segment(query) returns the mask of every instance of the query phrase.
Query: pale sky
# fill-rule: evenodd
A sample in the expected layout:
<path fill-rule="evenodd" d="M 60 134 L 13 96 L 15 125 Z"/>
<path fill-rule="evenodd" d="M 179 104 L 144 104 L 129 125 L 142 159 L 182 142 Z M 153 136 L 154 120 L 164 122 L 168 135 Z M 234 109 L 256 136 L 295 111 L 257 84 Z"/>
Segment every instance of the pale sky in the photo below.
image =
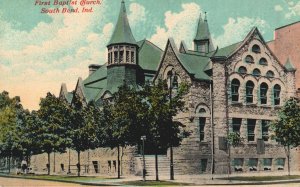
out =
<path fill-rule="evenodd" d="M 0 80 L 0 91 L 5 90 L 9 92 L 11 96 L 21 96 L 21 100 L 24 107 L 32 110 L 38 108 L 40 98 L 45 96 L 48 91 L 58 95 L 61 83 L 66 83 L 69 91 L 74 89 L 78 77 L 86 78 L 88 74 L 88 64 L 103 64 L 106 60 L 106 45 L 109 40 L 118 16 L 121 0 L 103 0 L 102 5 L 93 5 L 93 13 L 53 14 L 41 14 L 41 7 L 54 8 L 56 6 L 41 6 L 35 5 L 36 0 L 7 0 L 0 2 L 0 72 L 2 76 Z M 300 20 L 300 2 L 296 0 L 189 0 L 125 0 L 130 23 L 134 36 L 137 41 L 145 38 L 164 49 L 168 37 L 173 37 L 178 45 L 180 40 L 185 40 L 188 47 L 192 49 L 192 41 L 195 35 L 195 29 L 199 15 L 207 11 L 208 21 L 215 46 L 223 47 L 243 39 L 253 26 L 257 26 L 267 41 L 272 40 L 275 28 Z M 50 0 L 51 5 L 55 0 Z M 79 5 L 75 7 L 83 8 Z"/>

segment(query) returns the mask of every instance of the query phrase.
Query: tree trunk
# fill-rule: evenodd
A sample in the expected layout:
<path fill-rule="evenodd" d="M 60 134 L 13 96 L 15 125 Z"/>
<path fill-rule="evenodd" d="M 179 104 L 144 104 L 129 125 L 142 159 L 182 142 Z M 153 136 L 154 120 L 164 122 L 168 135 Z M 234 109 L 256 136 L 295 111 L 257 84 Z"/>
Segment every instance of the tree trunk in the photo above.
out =
<path fill-rule="evenodd" d="M 48 175 L 50 175 L 50 153 L 48 153 L 48 166 L 47 164 Z"/>
<path fill-rule="evenodd" d="M 231 148 L 230 150 L 231 146 L 230 144 L 227 144 L 228 148 L 228 179 L 231 173 Z"/>
<path fill-rule="evenodd" d="M 54 159 L 53 168 L 53 172 L 55 172 L 55 151 L 54 153 Z"/>
<path fill-rule="evenodd" d="M 10 155 L 8 158 L 8 174 L 10 174 L 11 162 L 10 163 L 11 157 Z"/>
<path fill-rule="evenodd" d="M 118 163 L 117 164 L 118 169 L 117 167 L 118 177 L 119 180 L 120 178 L 120 147 L 118 144 L 117 151 L 118 157 L 117 155 L 118 159 L 117 157 L 118 162 L 117 160 Z"/>
<path fill-rule="evenodd" d="M 288 164 L 288 176 L 290 176 L 290 146 L 288 146 L 287 154 Z"/>
<path fill-rule="evenodd" d="M 155 165 L 156 177 L 156 181 L 159 181 L 158 168 L 158 159 L 157 150 L 155 153 Z"/>
<path fill-rule="evenodd" d="M 78 157 L 77 169 L 78 171 L 78 176 L 80 176 L 80 172 L 81 168 L 80 163 L 80 151 L 77 151 Z"/>
<path fill-rule="evenodd" d="M 173 148 L 171 144 L 170 149 L 170 180 L 174 180 L 174 174 L 173 159 Z"/>

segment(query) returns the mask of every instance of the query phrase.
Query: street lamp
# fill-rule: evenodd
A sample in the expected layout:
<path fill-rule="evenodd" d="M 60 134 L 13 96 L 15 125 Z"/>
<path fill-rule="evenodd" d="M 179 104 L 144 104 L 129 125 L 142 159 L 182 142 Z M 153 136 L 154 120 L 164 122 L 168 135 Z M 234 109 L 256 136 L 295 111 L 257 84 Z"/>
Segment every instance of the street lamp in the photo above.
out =
<path fill-rule="evenodd" d="M 145 144 L 146 136 L 144 135 L 145 136 L 141 136 L 141 139 L 143 143 L 142 148 L 143 162 L 143 181 L 146 181 L 146 173 L 145 158 Z"/>
<path fill-rule="evenodd" d="M 68 151 L 69 153 L 69 159 L 68 172 L 67 174 L 70 174 L 71 173 L 70 166 L 70 155 L 71 157 L 70 152 L 70 147 Z"/>
<path fill-rule="evenodd" d="M 175 75 L 174 68 L 172 68 L 171 71 L 168 72 L 169 86 L 169 94 L 170 106 L 170 110 L 171 108 L 172 92 L 174 80 L 175 79 Z M 172 139 L 172 135 L 170 138 L 170 180 L 174 180 L 174 176 L 173 159 L 173 154 Z M 170 115 L 170 120 L 172 120 L 172 118 Z"/>

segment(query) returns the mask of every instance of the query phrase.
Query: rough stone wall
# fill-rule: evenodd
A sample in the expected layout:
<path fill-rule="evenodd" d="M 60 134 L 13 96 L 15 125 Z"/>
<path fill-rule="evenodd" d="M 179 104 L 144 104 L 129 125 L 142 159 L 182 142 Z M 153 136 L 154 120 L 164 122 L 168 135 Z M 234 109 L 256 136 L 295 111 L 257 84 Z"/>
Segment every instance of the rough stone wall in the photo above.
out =
<path fill-rule="evenodd" d="M 214 131 L 214 167 L 215 173 L 227 173 L 228 169 L 228 156 L 226 151 L 220 149 L 221 145 L 219 145 L 219 138 L 223 137 L 227 137 L 228 128 L 227 121 L 227 99 L 227 89 L 225 84 L 227 79 L 225 70 L 225 66 L 224 62 L 219 62 L 217 63 L 213 63 L 213 113 L 214 119 L 213 117 Z"/>
<path fill-rule="evenodd" d="M 261 42 L 255 33 L 244 45 L 238 52 L 224 62 L 219 62 L 213 63 L 214 101 L 213 100 L 214 114 L 215 154 L 215 173 L 227 173 L 229 156 L 228 152 L 220 150 L 218 138 L 221 136 L 227 136 L 228 130 L 232 129 L 232 118 L 242 118 L 242 123 L 240 129 L 241 137 L 245 139 L 243 145 L 235 148 L 231 148 L 230 154 L 231 164 L 234 159 L 242 158 L 243 162 L 242 168 L 244 172 L 250 172 L 248 162 L 250 158 L 258 159 L 258 171 L 264 170 L 263 163 L 263 159 L 272 158 L 272 162 L 271 171 L 278 170 L 276 163 L 277 158 L 285 158 L 284 171 L 287 171 L 287 162 L 285 149 L 273 140 L 264 141 L 265 150 L 263 154 L 259 154 L 257 140 L 262 138 L 262 131 L 261 120 L 274 120 L 279 109 L 283 104 L 285 100 L 294 95 L 293 79 L 293 75 L 285 72 L 283 67 Z M 236 79 L 240 80 L 239 97 L 239 102 L 231 102 L 231 80 Z M 272 89 L 275 84 L 281 85 L 281 101 L 279 106 L 275 106 L 272 102 Z M 247 119 L 256 119 L 255 132 L 255 140 L 248 143 Z M 254 84 L 253 98 L 253 103 L 249 104 L 246 103 L 246 92 L 245 85 L 250 79 Z M 266 82 L 269 88 L 267 94 L 267 104 L 260 104 L 260 96 L 259 94 L 260 84 Z M 252 53 L 252 46 L 256 44 L 260 47 L 261 52 L 257 54 Z M 246 63 L 244 59 L 247 55 L 252 55 L 254 59 L 253 63 Z M 244 76 L 238 72 L 238 68 L 242 66 L 246 67 L 247 72 Z M 261 75 L 256 77 L 252 75 L 252 71 L 256 68 L 260 69 Z M 267 58 L 268 65 L 262 65 L 258 63 L 262 57 Z M 274 78 L 266 77 L 266 72 L 270 70 L 274 72 Z M 296 163 L 295 155 L 292 155 L 292 162 Z M 230 171 L 235 171 L 233 164 Z M 293 165 L 292 169 L 297 169 Z M 290 91 L 286 88 L 293 89 Z"/>
<path fill-rule="evenodd" d="M 110 175 L 112 176 L 117 175 L 117 149 L 103 148 L 98 148 L 98 149 L 81 152 L 80 156 L 81 170 L 81 174 L 89 174 Z M 70 161 L 70 170 L 72 174 L 77 174 L 77 169 L 76 165 L 78 162 L 78 156 L 76 151 L 72 150 L 67 150 L 66 153 L 51 153 L 50 157 L 50 161 L 51 173 L 64 174 L 68 172 Z M 125 148 L 120 148 L 120 156 L 121 164 L 120 166 L 122 175 L 135 175 L 135 170 L 136 164 L 134 158 L 135 152 L 135 148 L 131 147 Z M 47 154 L 42 154 L 38 155 L 31 156 L 31 167 L 37 172 L 46 172 L 46 165 L 48 162 L 48 158 Z M 63 164 L 64 170 L 62 170 L 61 164 Z M 96 173 L 96 168 L 98 168 L 98 173 Z"/>
<path fill-rule="evenodd" d="M 211 154 L 211 146 L 210 137 L 211 133 L 210 118 L 210 88 L 208 82 L 200 81 L 196 81 L 192 80 L 186 71 L 180 63 L 176 57 L 175 52 L 170 43 L 167 48 L 166 53 L 161 66 L 158 72 L 158 78 L 166 79 L 167 72 L 173 68 L 176 73 L 180 78 L 180 81 L 188 83 L 191 87 L 189 92 L 185 98 L 187 110 L 182 112 L 176 116 L 176 119 L 186 125 L 185 130 L 191 132 L 190 136 L 184 139 L 181 145 L 173 149 L 174 155 L 174 166 L 175 170 L 180 170 L 180 174 L 187 174 L 208 173 L 210 172 Z M 204 141 L 200 142 L 199 125 L 199 117 L 206 117 Z M 206 159 L 208 163 L 205 171 L 201 171 L 201 160 Z M 199 114 L 199 111 L 202 107 L 206 112 L 203 114 Z M 170 156 L 168 151 L 168 157 Z"/>

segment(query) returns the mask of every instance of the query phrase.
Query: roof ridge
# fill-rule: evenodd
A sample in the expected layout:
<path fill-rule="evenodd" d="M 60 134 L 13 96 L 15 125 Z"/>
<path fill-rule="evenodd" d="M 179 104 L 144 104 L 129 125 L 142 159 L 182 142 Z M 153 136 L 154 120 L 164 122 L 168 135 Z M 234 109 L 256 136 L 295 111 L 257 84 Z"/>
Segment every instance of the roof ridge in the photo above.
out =
<path fill-rule="evenodd" d="M 156 47 L 162 51 L 164 51 L 162 49 L 155 44 L 150 41 L 146 39 L 145 38 L 145 42 L 146 42 L 154 46 L 155 47 Z"/>

